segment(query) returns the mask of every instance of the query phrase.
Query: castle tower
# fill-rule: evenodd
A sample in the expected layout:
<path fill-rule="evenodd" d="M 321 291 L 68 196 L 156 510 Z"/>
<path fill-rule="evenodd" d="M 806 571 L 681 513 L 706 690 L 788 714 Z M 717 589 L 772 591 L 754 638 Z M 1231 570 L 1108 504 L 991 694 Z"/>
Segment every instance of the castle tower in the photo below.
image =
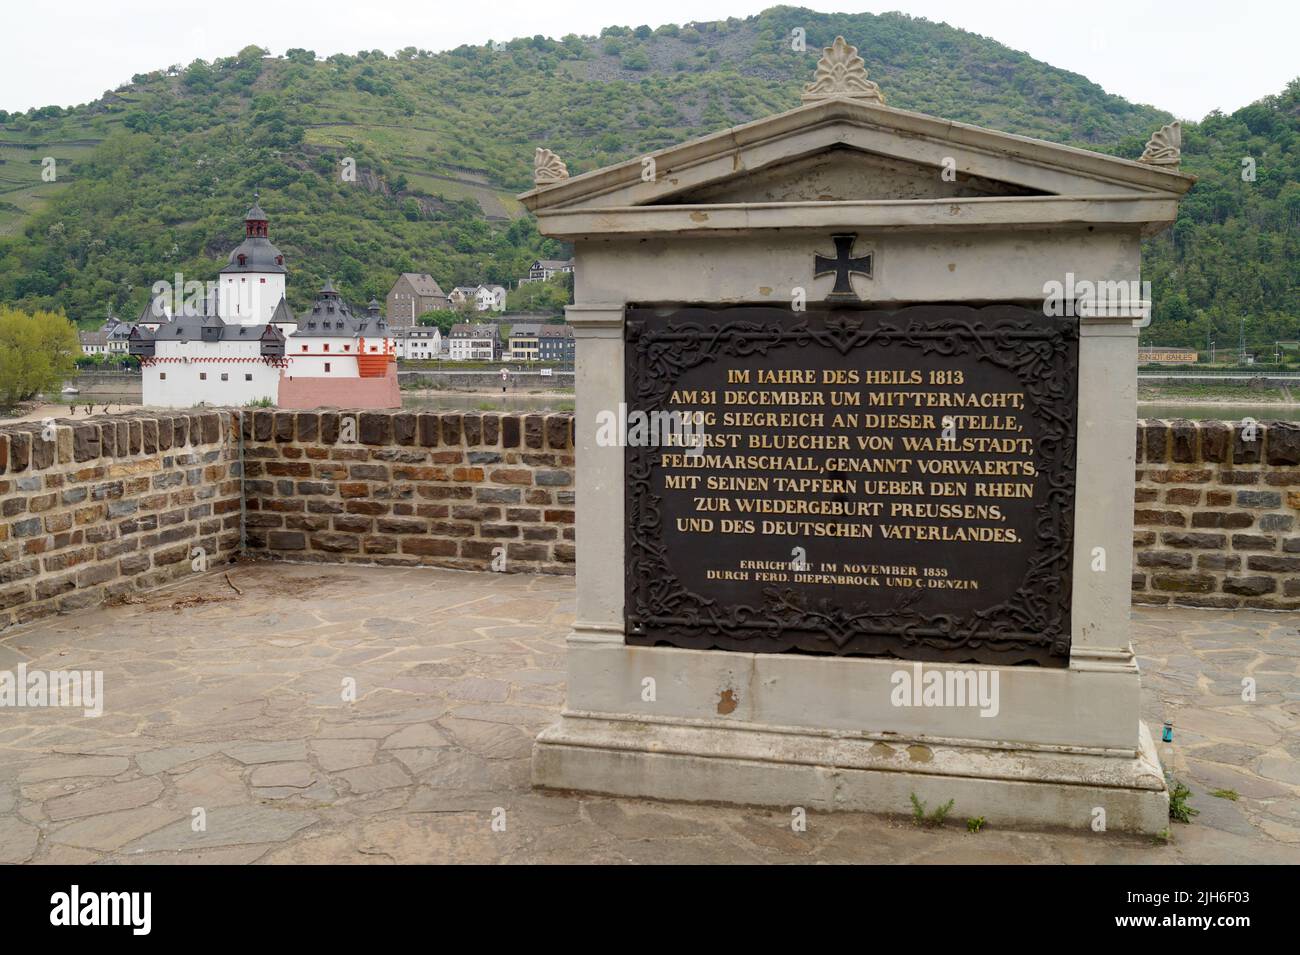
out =
<path fill-rule="evenodd" d="M 285 295 L 286 272 L 283 254 L 269 241 L 269 220 L 255 196 L 255 202 L 245 215 L 245 240 L 230 253 L 228 265 L 220 270 L 220 316 L 225 322 L 244 325 L 262 325 L 271 321 Z"/>

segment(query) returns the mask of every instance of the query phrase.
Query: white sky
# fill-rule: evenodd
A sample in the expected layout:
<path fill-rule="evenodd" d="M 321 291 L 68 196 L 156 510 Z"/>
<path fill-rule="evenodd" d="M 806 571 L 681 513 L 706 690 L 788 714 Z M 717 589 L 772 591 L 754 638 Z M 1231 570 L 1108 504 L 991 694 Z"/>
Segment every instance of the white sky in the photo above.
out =
<path fill-rule="evenodd" d="M 619 4 L 594 0 L 487 0 L 455 4 L 442 0 L 270 0 L 256 4 L 185 0 L 62 0 L 57 4 L 6 0 L 0 42 L 0 108 L 12 111 L 50 104 L 69 106 L 90 101 L 141 72 L 231 54 L 254 42 L 278 55 L 293 47 L 313 48 L 319 56 L 374 48 L 390 53 L 407 45 L 438 51 L 469 43 L 536 35 L 595 34 L 607 24 L 631 26 L 744 17 L 776 4 L 776 0 L 657 0 L 653 3 Z M 897 10 L 985 35 L 1055 66 L 1083 74 L 1110 92 L 1196 120 L 1215 107 L 1230 112 L 1282 87 L 1300 73 L 1300 4 L 1292 0 L 1088 0 L 1068 3 L 1055 0 L 898 0 L 828 3 L 812 0 L 793 4 L 827 12 L 881 12 Z"/>

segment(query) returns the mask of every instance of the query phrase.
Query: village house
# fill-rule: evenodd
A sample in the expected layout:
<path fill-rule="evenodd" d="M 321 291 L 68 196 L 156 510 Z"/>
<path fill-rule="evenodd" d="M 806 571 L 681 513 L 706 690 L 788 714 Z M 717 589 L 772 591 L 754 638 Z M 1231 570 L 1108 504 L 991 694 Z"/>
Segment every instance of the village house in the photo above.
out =
<path fill-rule="evenodd" d="M 104 335 L 108 354 L 125 355 L 128 351 L 128 344 L 130 332 L 132 327 L 131 323 L 125 322 L 110 311 L 105 321 L 98 331 Z M 83 351 L 89 354 L 85 347 L 87 342 L 86 336 L 95 333 L 78 333 L 82 339 Z"/>
<path fill-rule="evenodd" d="M 125 357 L 129 351 L 129 340 L 132 324 L 118 320 L 112 328 L 102 330 L 106 334 L 109 354 Z"/>
<path fill-rule="evenodd" d="M 538 360 L 540 324 L 532 323 L 523 323 L 512 326 L 508 338 L 508 346 L 510 361 L 534 361 Z"/>
<path fill-rule="evenodd" d="M 429 274 L 409 273 L 400 274 L 386 298 L 386 318 L 391 329 L 414 327 L 420 315 L 432 310 L 445 310 L 450 308 L 451 302 L 439 285 Z"/>
<path fill-rule="evenodd" d="M 520 284 L 539 281 L 545 281 L 558 274 L 573 273 L 574 269 L 574 258 L 564 260 L 552 259 L 542 259 L 534 260 L 527 276 L 519 280 Z"/>
<path fill-rule="evenodd" d="M 575 340 L 572 328 L 566 324 L 548 324 L 540 326 L 538 341 L 538 361 L 573 364 L 575 357 Z"/>
<path fill-rule="evenodd" d="M 78 337 L 83 355 L 92 356 L 105 355 L 109 354 L 109 334 L 102 329 L 94 331 L 78 331 Z"/>
<path fill-rule="evenodd" d="M 507 290 L 501 285 L 479 285 L 475 286 L 456 286 L 448 296 L 452 307 L 462 309 L 482 311 L 503 311 L 505 307 Z"/>
<path fill-rule="evenodd" d="M 575 353 L 575 341 L 571 327 L 565 324 L 523 322 L 512 326 L 508 336 L 508 350 L 510 361 L 538 361 L 573 364 Z"/>
<path fill-rule="evenodd" d="M 433 360 L 446 357 L 444 350 L 444 343 L 440 329 L 434 326 L 415 326 L 395 330 L 396 352 L 398 360 Z"/>
<path fill-rule="evenodd" d="M 133 323 L 122 320 L 110 310 L 106 319 L 98 330 L 78 333 L 84 355 L 106 354 L 124 359 L 129 353 L 129 344 L 132 331 L 136 325 L 141 325 L 153 332 L 170 316 L 169 308 L 161 298 L 151 298 L 144 306 L 137 321 Z"/>
<path fill-rule="evenodd" d="M 497 359 L 500 353 L 499 331 L 497 326 L 492 324 L 457 324 L 452 326 L 448 338 L 448 357 L 452 360 L 480 360 L 491 361 Z"/>

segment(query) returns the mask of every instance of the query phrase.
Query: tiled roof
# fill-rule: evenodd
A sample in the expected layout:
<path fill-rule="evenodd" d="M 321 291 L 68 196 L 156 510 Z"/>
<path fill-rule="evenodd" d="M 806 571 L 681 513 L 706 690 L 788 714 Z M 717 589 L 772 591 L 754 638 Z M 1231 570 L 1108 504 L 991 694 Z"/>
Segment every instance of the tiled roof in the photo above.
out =
<path fill-rule="evenodd" d="M 445 297 L 445 295 L 437 282 L 429 274 L 409 273 L 402 273 L 402 277 L 408 281 L 417 295 L 432 297 Z"/>
<path fill-rule="evenodd" d="M 163 324 L 153 333 L 152 338 L 157 341 L 202 341 L 202 328 L 220 327 L 219 341 L 258 341 L 267 336 L 283 338 L 283 334 L 272 325 L 244 325 L 233 323 L 225 323 L 218 317 L 181 316 Z M 147 333 L 147 329 L 140 328 L 141 338 Z"/>
<path fill-rule="evenodd" d="M 496 339 L 498 335 L 498 326 L 490 324 L 456 324 L 451 327 L 450 337 L 465 338 L 489 338 Z"/>

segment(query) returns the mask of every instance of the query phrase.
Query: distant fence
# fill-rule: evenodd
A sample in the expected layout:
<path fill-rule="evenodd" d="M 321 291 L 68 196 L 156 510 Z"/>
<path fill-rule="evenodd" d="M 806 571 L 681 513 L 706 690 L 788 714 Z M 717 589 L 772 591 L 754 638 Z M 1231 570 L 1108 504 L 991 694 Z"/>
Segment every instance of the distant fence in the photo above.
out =
<path fill-rule="evenodd" d="M 1260 365 L 1235 368 L 1219 368 L 1194 365 L 1185 367 L 1177 366 L 1138 366 L 1138 378 L 1143 379 L 1153 377 L 1175 379 L 1173 378 L 1238 379 L 1271 378 L 1294 381 L 1300 380 L 1300 371 L 1280 370 L 1275 365 Z"/>
<path fill-rule="evenodd" d="M 501 370 L 460 371 L 442 369 L 429 371 L 398 371 L 399 384 L 402 389 L 420 388 L 455 391 L 485 391 L 500 392 L 503 385 Z M 539 371 L 516 372 L 507 370 L 507 377 L 503 383 L 508 392 L 547 391 L 566 391 L 574 389 L 574 372 L 555 370 L 551 375 L 544 375 Z"/>

